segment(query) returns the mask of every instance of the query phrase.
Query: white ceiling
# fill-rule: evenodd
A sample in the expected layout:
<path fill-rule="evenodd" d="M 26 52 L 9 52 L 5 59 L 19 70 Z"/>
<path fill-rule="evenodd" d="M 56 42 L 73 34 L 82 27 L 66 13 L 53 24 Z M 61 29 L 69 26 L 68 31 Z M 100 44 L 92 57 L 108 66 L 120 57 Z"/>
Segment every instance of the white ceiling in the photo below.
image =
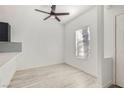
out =
<path fill-rule="evenodd" d="M 119 9 L 124 10 L 124 5 L 106 5 L 108 6 L 104 6 L 107 7 L 109 9 Z"/>
<path fill-rule="evenodd" d="M 69 15 L 63 16 L 59 16 L 60 20 L 61 18 L 61 23 L 63 24 L 68 22 L 78 16 L 82 13 L 93 6 L 89 5 L 57 5 L 56 7 L 56 11 L 57 13 L 62 12 L 68 12 L 71 14 Z M 40 5 L 42 6 L 38 6 L 38 9 L 49 12 L 50 10 L 51 12 L 51 5 Z M 47 14 L 41 13 L 41 14 L 44 18 L 48 16 Z M 56 19 L 51 18 L 45 21 L 49 21 L 50 20 L 51 21 Z"/>

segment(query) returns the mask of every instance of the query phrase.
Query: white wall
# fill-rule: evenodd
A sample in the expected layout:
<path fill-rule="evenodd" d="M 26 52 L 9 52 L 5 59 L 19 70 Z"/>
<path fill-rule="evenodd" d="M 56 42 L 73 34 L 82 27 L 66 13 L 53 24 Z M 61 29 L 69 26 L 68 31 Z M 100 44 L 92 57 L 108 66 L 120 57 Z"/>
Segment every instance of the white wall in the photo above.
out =
<path fill-rule="evenodd" d="M 108 7 L 105 7 L 104 10 L 104 55 L 106 58 L 109 57 L 113 57 L 114 49 L 115 45 L 114 47 L 114 21 L 115 21 L 113 16 L 112 15 L 110 8 L 109 10 Z"/>
<path fill-rule="evenodd" d="M 105 34 L 104 37 L 105 35 L 104 41 L 105 45 L 104 43 L 104 52 L 105 50 L 104 54 L 105 52 L 104 56 L 107 57 L 113 57 L 114 59 L 115 45 L 115 16 L 121 13 L 124 13 L 124 6 L 105 6 L 104 13 L 104 31 L 105 29 L 104 34 Z"/>
<path fill-rule="evenodd" d="M 90 75 L 96 76 L 98 75 L 97 70 L 97 8 L 95 7 L 93 8 L 88 10 L 84 13 L 74 20 L 70 22 L 65 25 L 65 62 L 81 69 L 86 72 L 92 74 Z M 75 31 L 78 29 L 83 28 L 81 27 L 86 26 L 89 25 L 91 30 L 91 53 L 88 59 L 80 59 L 76 58 L 75 53 Z"/>
<path fill-rule="evenodd" d="M 0 21 L 2 21 L 4 16 L 4 13 L 3 8 L 4 7 L 0 6 L 0 14 L 1 12 L 0 17 Z"/>
<path fill-rule="evenodd" d="M 113 59 L 111 58 L 105 58 L 104 61 L 102 68 L 103 66 L 103 74 L 102 72 L 103 76 L 102 78 L 103 80 L 103 87 L 107 87 L 106 88 L 113 84 Z"/>
<path fill-rule="evenodd" d="M 18 65 L 17 64 L 17 69 L 21 70 L 24 69 L 35 67 L 44 66 L 53 64 L 57 64 L 63 62 L 63 26 L 59 24 L 55 21 L 42 21 L 42 19 L 47 15 L 42 15 L 42 13 L 39 13 L 33 10 L 38 7 L 36 6 L 3 6 L 5 14 L 4 16 L 4 20 L 3 21 L 9 22 L 12 28 L 12 41 L 21 42 L 22 42 L 23 47 L 22 50 L 23 51 L 20 55 L 16 60 Z"/>
<path fill-rule="evenodd" d="M 121 13 L 124 13 L 124 6 L 105 6 L 104 11 L 104 38 L 105 36 L 104 41 L 104 56 L 107 57 L 113 57 L 114 59 L 115 45 L 115 16 Z"/>
<path fill-rule="evenodd" d="M 115 83 L 115 16 L 121 13 L 124 13 L 124 6 L 118 6 L 120 5 L 116 6 L 105 6 L 104 11 L 104 56 L 105 58 L 110 57 L 112 57 L 113 61 L 113 83 Z"/>

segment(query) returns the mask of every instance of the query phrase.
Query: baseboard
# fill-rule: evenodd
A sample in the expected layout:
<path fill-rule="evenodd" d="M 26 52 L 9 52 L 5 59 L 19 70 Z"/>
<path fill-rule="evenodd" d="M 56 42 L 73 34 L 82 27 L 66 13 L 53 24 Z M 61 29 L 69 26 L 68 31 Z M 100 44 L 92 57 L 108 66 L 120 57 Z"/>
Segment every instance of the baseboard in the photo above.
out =
<path fill-rule="evenodd" d="M 87 71 L 86 70 L 81 68 L 81 67 L 78 66 L 73 64 L 74 63 L 65 62 L 65 63 L 78 69 L 79 69 L 84 72 L 96 78 L 97 78 L 97 75 L 91 72 Z"/>
<path fill-rule="evenodd" d="M 104 84 L 103 88 L 107 88 L 113 84 L 113 81 L 108 82 L 105 86 Z"/>
<path fill-rule="evenodd" d="M 60 64 L 65 62 L 58 62 L 60 63 L 55 63 L 43 65 L 34 66 L 26 67 L 28 68 L 17 69 L 17 71 L 27 70 L 30 69 L 42 67 L 47 67 L 48 66 Z"/>

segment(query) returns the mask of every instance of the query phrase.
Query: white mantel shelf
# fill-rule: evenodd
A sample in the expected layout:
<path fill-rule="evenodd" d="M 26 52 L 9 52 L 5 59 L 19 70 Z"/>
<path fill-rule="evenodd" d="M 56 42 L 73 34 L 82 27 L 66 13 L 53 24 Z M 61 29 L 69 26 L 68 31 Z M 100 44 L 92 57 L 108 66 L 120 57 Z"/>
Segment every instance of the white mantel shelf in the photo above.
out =
<path fill-rule="evenodd" d="M 21 52 L 22 50 L 22 43 L 20 42 L 0 42 L 0 53 L 4 53 L 17 52 Z"/>

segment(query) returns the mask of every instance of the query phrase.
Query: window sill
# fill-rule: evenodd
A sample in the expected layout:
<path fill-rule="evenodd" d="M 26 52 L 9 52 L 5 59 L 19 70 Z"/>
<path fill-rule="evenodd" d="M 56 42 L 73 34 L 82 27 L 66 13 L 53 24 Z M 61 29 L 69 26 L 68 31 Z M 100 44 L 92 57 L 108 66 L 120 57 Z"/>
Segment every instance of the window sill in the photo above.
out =
<path fill-rule="evenodd" d="M 76 59 L 86 59 L 86 56 L 85 58 L 83 57 L 76 57 Z"/>

